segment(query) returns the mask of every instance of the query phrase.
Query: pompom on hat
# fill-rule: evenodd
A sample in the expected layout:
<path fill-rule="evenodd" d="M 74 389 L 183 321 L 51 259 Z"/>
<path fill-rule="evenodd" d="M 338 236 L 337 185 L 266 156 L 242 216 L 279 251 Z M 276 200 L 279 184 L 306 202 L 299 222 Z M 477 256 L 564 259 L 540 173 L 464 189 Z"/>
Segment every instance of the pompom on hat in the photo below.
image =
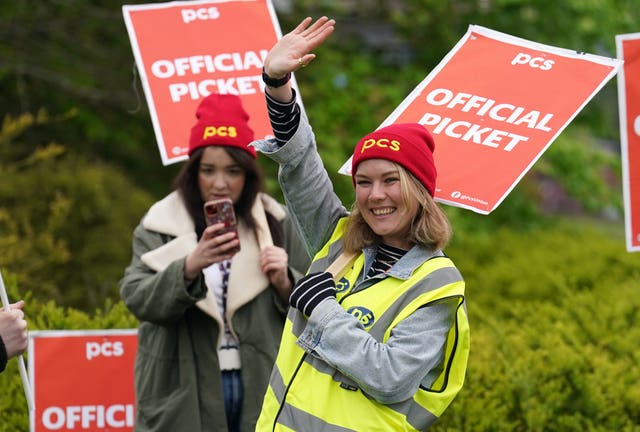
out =
<path fill-rule="evenodd" d="M 434 197 L 437 173 L 434 162 L 433 153 L 435 145 L 433 138 L 423 125 L 416 123 L 400 123 L 390 125 L 379 129 L 361 138 L 357 144 L 352 159 L 352 176 L 355 175 L 358 164 L 365 160 L 372 159 L 383 159 L 395 162 L 407 169 L 424 185 L 432 197 Z"/>
<path fill-rule="evenodd" d="M 251 154 L 253 158 L 257 157 L 255 149 L 247 145 L 254 140 L 254 133 L 248 124 L 249 116 L 243 107 L 239 96 L 230 94 L 222 94 L 212 93 L 202 100 L 196 111 L 197 122 L 191 130 L 188 153 L 189 157 L 197 148 L 215 145 L 227 146 L 240 148 Z"/>

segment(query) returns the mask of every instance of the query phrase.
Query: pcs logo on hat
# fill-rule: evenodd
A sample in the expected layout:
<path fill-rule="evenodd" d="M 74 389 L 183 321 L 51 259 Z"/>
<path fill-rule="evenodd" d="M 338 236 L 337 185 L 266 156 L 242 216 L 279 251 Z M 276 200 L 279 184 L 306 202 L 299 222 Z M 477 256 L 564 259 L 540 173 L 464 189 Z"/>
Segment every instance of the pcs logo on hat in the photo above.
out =
<path fill-rule="evenodd" d="M 238 136 L 237 130 L 235 126 L 206 126 L 203 132 L 202 139 L 205 139 L 216 136 L 234 138 Z"/>
<path fill-rule="evenodd" d="M 196 111 L 197 121 L 191 130 L 188 153 L 190 157 L 197 148 L 216 145 L 240 148 L 248 153 L 255 159 L 257 154 L 254 148 L 247 145 L 254 140 L 254 133 L 248 123 L 249 116 L 242 105 L 240 97 L 236 95 L 211 93 L 201 101 Z"/>
<path fill-rule="evenodd" d="M 362 144 L 361 153 L 363 153 L 370 148 L 375 147 L 385 149 L 383 148 L 388 148 L 389 150 L 396 151 L 400 151 L 400 141 L 393 139 L 383 138 L 375 139 L 371 138 L 365 140 Z"/>
<path fill-rule="evenodd" d="M 379 129 L 365 136 L 358 141 L 352 157 L 352 178 L 355 186 L 355 175 L 359 163 L 365 160 L 378 158 L 388 160 L 397 163 L 405 168 L 419 180 L 426 188 L 431 196 L 434 197 L 436 174 L 437 174 L 433 158 L 434 142 L 432 136 L 422 124 L 416 123 L 400 123 L 390 125 Z"/>

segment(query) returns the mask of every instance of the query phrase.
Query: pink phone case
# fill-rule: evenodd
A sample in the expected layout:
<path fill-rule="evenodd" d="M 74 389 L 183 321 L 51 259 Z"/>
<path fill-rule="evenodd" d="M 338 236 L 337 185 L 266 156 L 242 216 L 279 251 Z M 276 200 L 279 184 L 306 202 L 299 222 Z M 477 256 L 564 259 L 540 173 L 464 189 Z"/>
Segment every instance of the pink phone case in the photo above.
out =
<path fill-rule="evenodd" d="M 233 231 L 237 233 L 237 223 L 232 201 L 227 198 L 209 201 L 204 204 L 204 213 L 207 226 L 217 223 L 224 222 L 225 226 L 219 233 L 221 234 Z"/>

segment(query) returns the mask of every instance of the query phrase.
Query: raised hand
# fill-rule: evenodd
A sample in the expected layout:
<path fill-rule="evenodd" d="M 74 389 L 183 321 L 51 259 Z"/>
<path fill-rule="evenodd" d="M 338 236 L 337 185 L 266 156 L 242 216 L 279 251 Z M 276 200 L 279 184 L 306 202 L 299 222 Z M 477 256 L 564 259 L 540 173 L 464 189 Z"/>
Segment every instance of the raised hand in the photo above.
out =
<path fill-rule="evenodd" d="M 264 64 L 265 71 L 270 77 L 277 78 L 281 78 L 287 74 L 307 65 L 316 57 L 311 51 L 323 43 L 332 33 L 334 29 L 335 20 L 323 16 L 314 22 L 310 16 L 306 18 L 292 31 L 284 36 L 273 46 L 265 59 Z"/>

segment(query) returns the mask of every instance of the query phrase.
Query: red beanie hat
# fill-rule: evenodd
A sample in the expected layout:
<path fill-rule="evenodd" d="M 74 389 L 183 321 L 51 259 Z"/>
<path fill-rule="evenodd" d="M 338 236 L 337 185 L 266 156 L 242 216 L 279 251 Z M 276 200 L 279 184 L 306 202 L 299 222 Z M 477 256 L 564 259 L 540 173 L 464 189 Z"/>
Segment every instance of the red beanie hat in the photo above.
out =
<path fill-rule="evenodd" d="M 217 145 L 241 148 L 249 153 L 255 158 L 257 157 L 255 149 L 247 145 L 254 140 L 254 133 L 248 124 L 249 117 L 242 105 L 240 97 L 232 94 L 222 94 L 212 93 L 202 100 L 196 111 L 197 122 L 192 128 L 190 137 L 188 154 L 191 155 L 195 149 L 206 146 Z"/>
<path fill-rule="evenodd" d="M 393 124 L 379 129 L 361 138 L 357 144 L 352 159 L 352 176 L 355 175 L 358 164 L 366 159 L 383 159 L 395 162 L 407 169 L 424 185 L 432 197 L 434 196 L 437 173 L 433 159 L 434 143 L 432 136 L 425 127 L 417 123 L 406 123 L 402 124 Z"/>

